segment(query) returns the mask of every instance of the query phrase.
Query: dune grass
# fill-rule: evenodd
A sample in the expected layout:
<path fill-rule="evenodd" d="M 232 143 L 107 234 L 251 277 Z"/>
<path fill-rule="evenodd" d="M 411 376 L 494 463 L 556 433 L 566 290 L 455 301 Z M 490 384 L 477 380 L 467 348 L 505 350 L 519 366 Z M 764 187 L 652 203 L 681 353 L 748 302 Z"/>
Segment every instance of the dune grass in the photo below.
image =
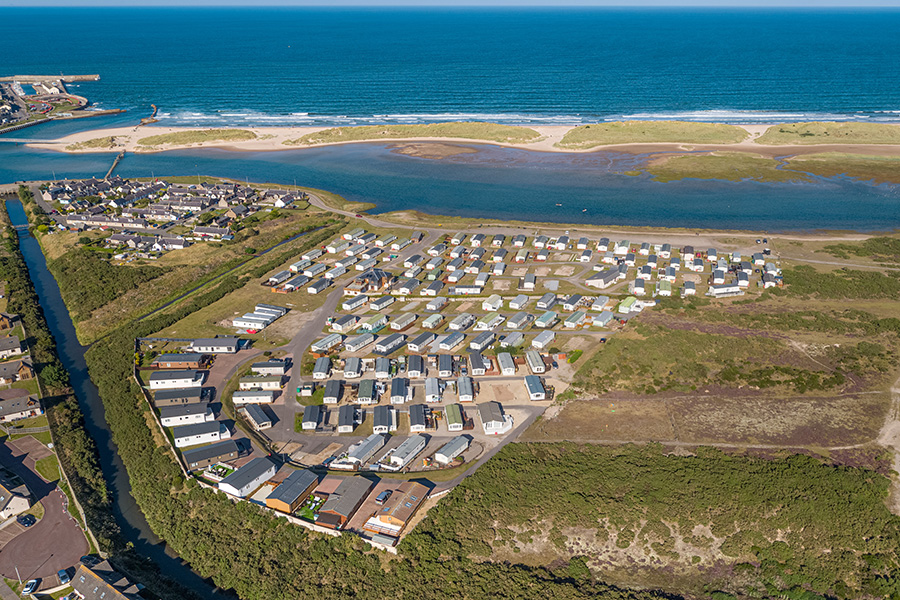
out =
<path fill-rule="evenodd" d="M 810 179 L 806 174 L 795 171 L 775 168 L 780 164 L 777 160 L 752 154 L 737 152 L 718 152 L 709 154 L 694 154 L 675 156 L 657 161 L 649 165 L 645 170 L 658 181 L 665 182 L 690 178 L 735 181 L 747 180 L 777 182 L 806 181 Z"/>
<path fill-rule="evenodd" d="M 66 150 L 72 151 L 92 149 L 110 149 L 115 147 L 115 136 L 107 136 L 105 137 L 95 138 L 81 142 L 70 144 L 66 146 Z"/>
<path fill-rule="evenodd" d="M 784 144 L 800 144 L 804 145 L 833 143 L 838 144 L 900 144 L 900 126 L 880 123 L 850 122 L 806 122 L 798 123 L 774 125 L 757 139 L 757 143 L 773 145 Z"/>
<path fill-rule="evenodd" d="M 635 143 L 656 143 L 665 142 L 695 144 L 705 143 L 714 144 L 722 144 L 737 143 L 743 140 L 749 135 L 747 131 L 739 127 L 725 124 L 686 122 L 680 121 L 623 121 L 586 125 L 574 128 L 567 132 L 557 146 L 561 148 L 586 149 L 604 145 Z"/>
<path fill-rule="evenodd" d="M 256 139 L 256 134 L 249 130 L 237 129 L 206 129 L 202 130 L 189 130 L 151 136 L 139 139 L 138 144 L 144 146 L 154 146 L 167 144 L 174 145 L 189 144 L 216 141 L 244 141 Z"/>
<path fill-rule="evenodd" d="M 419 138 L 453 138 L 500 142 L 512 142 L 521 143 L 535 141 L 541 137 L 537 131 L 526 127 L 504 125 L 482 122 L 449 122 L 442 123 L 399 125 L 381 125 L 331 128 L 318 132 L 305 135 L 298 139 L 284 141 L 285 145 L 311 145 L 341 142 L 386 139 Z"/>
<path fill-rule="evenodd" d="M 883 183 L 887 182 L 896 183 L 900 182 L 900 157 L 890 157 L 842 153 L 822 153 L 792 157 L 788 161 L 791 168 L 799 171 L 803 171 L 826 177 L 844 175 L 863 180 L 870 180 L 876 183 Z"/>

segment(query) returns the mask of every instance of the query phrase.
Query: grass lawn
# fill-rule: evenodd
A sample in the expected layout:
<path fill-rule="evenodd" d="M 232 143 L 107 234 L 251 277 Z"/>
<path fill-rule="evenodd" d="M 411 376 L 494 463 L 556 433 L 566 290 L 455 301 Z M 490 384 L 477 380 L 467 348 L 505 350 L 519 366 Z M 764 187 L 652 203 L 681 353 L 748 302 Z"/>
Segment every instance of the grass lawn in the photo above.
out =
<path fill-rule="evenodd" d="M 321 386 L 315 390 L 311 396 L 303 396 L 297 395 L 296 397 L 297 403 L 303 406 L 324 405 L 324 395 L 325 391 L 323 386 Z"/>
<path fill-rule="evenodd" d="M 19 420 L 5 425 L 12 430 L 15 428 L 20 428 L 41 427 L 48 426 L 48 420 L 46 415 L 39 415 L 37 416 Z"/>
<path fill-rule="evenodd" d="M 670 156 L 653 162 L 644 169 L 657 181 L 666 182 L 690 178 L 703 179 L 716 179 L 730 181 L 741 181 L 746 180 L 776 182 L 801 182 L 810 180 L 809 176 L 800 172 L 775 168 L 780 164 L 777 160 L 740 152 L 717 152 L 708 154 Z"/>
<path fill-rule="evenodd" d="M 54 455 L 37 460 L 35 464 L 35 469 L 46 481 L 56 481 L 60 479 L 59 464 L 56 456 Z"/>
<path fill-rule="evenodd" d="M 557 145 L 562 148 L 587 149 L 603 145 L 641 143 L 659 143 L 664 142 L 694 144 L 722 144 L 737 143 L 745 139 L 750 134 L 742 128 L 732 125 L 675 121 L 625 121 L 586 125 L 569 130 Z"/>
<path fill-rule="evenodd" d="M 410 480 L 426 479 L 433 482 L 440 482 L 449 481 L 461 475 L 471 468 L 476 463 L 465 463 L 453 468 L 404 473 L 394 473 L 383 471 L 378 472 L 379 477 L 387 479 Z"/>
<path fill-rule="evenodd" d="M 297 515 L 301 518 L 314 523 L 316 513 L 324 503 L 324 500 L 311 496 L 310 496 L 297 511 Z"/>
<path fill-rule="evenodd" d="M 541 136 L 538 132 L 527 127 L 503 125 L 481 122 L 451 122 L 442 123 L 403 125 L 381 125 L 331 128 L 318 132 L 305 135 L 298 139 L 285 141 L 285 145 L 306 145 L 365 140 L 415 138 L 453 138 L 505 142 L 529 142 L 537 140 Z"/>
<path fill-rule="evenodd" d="M 32 515 L 37 519 L 41 519 L 45 512 L 45 510 L 41 502 L 36 502 L 26 511 L 22 514 L 28 514 Z"/>
<path fill-rule="evenodd" d="M 189 130 L 151 136 L 139 139 L 137 143 L 143 146 L 152 146 L 168 144 L 177 145 L 199 143 L 214 141 L 244 141 L 256 139 L 256 134 L 249 130 L 235 129 L 205 129 L 201 130 Z"/>
<path fill-rule="evenodd" d="M 799 144 L 803 145 L 818 144 L 900 144 L 900 126 L 891 124 L 856 122 L 806 122 L 776 125 L 771 127 L 761 136 L 757 139 L 757 143 L 774 145 L 785 144 Z"/>
<path fill-rule="evenodd" d="M 311 188 L 300 188 L 303 190 L 320 198 L 326 206 L 340 210 L 359 213 L 372 209 L 377 206 L 373 203 L 356 202 L 348 200 L 332 192 Z"/>
<path fill-rule="evenodd" d="M 8 388 L 19 389 L 25 389 L 30 393 L 39 395 L 39 387 L 37 379 L 31 379 L 29 380 L 23 380 L 17 381 L 7 386 Z"/>

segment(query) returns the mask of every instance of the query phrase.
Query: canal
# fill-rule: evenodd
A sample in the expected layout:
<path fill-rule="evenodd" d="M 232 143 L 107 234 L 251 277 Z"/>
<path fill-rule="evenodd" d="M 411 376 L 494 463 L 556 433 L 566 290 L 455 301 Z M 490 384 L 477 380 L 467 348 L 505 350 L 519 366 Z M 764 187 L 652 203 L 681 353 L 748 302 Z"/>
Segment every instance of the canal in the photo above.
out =
<path fill-rule="evenodd" d="M 84 355 L 85 350 L 78 341 L 74 325 L 62 299 L 56 280 L 49 271 L 45 258 L 38 242 L 28 231 L 28 220 L 22 205 L 18 200 L 7 200 L 6 205 L 11 222 L 17 229 L 20 247 L 50 330 L 55 340 L 60 360 L 69 373 L 72 386 L 85 417 L 87 431 L 96 442 L 102 471 L 113 499 L 113 513 L 126 541 L 131 542 L 137 553 L 152 560 L 164 575 L 203 597 L 209 597 L 215 593 L 215 587 L 195 573 L 154 535 L 131 494 L 130 482 L 106 421 L 104 407 L 97 388 L 90 379 Z"/>

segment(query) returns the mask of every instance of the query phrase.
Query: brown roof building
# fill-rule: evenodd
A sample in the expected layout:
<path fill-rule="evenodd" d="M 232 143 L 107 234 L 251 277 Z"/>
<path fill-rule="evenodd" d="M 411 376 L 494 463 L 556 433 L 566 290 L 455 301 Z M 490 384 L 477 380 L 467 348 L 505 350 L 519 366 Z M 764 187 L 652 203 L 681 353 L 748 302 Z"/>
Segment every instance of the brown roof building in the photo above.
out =
<path fill-rule="evenodd" d="M 411 481 L 406 481 L 394 492 L 377 513 L 364 524 L 363 529 L 368 532 L 399 537 L 402 532 L 426 498 L 429 492 L 429 488 L 422 484 Z"/>
<path fill-rule="evenodd" d="M 345 477 L 319 510 L 317 524 L 326 527 L 334 529 L 342 529 L 366 498 L 373 486 L 373 482 L 363 477 Z"/>
<path fill-rule="evenodd" d="M 81 563 L 71 581 L 72 588 L 85 600 L 141 600 L 140 592 L 141 586 L 133 583 L 123 575 L 114 570 L 108 561 L 102 561 L 90 569 Z"/>

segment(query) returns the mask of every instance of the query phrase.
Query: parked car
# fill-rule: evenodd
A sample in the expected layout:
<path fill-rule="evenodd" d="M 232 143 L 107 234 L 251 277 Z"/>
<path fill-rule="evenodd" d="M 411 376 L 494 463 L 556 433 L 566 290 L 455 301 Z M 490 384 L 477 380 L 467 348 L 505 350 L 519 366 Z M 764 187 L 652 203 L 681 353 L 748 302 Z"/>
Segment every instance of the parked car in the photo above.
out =
<path fill-rule="evenodd" d="M 61 585 L 67 584 L 72 580 L 66 569 L 58 571 L 57 575 L 59 579 Z"/>
<path fill-rule="evenodd" d="M 378 505 L 383 505 L 391 496 L 393 492 L 392 490 L 383 490 L 376 498 L 375 503 Z"/>
<path fill-rule="evenodd" d="M 25 586 L 22 591 L 23 595 L 29 595 L 34 593 L 38 588 L 40 581 L 39 579 L 31 579 L 26 582 Z"/>
<path fill-rule="evenodd" d="M 30 527 L 36 523 L 36 518 L 32 515 L 19 515 L 17 518 L 18 523 L 24 527 Z"/>

